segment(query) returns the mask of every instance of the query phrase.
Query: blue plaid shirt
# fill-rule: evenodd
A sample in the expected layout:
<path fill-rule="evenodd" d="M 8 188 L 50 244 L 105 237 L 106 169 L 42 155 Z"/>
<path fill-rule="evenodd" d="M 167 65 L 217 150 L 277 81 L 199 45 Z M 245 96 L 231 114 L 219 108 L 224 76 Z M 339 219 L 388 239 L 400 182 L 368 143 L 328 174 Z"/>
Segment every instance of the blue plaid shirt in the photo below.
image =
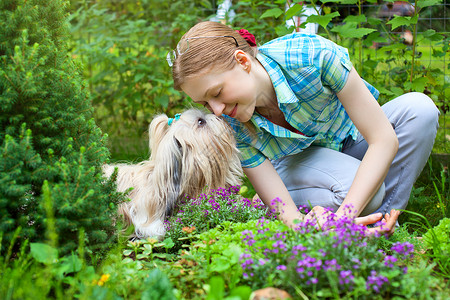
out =
<path fill-rule="evenodd" d="M 266 158 L 275 159 L 298 153 L 311 145 L 321 146 L 340 151 L 342 147 L 342 141 L 350 135 L 354 140 L 359 133 L 336 95 L 344 87 L 352 66 L 347 50 L 326 39 L 319 36 L 300 33 L 295 33 L 271 41 L 258 48 L 257 59 L 269 74 L 275 90 L 279 107 L 284 114 L 286 121 L 301 133 L 295 133 L 269 121 L 255 111 L 250 121 L 255 125 L 255 132 L 251 132 L 244 124 L 226 115 L 223 115 L 234 130 L 238 148 L 241 153 L 241 165 L 247 168 L 259 166 Z M 377 100 L 379 92 L 372 86 L 365 81 L 367 87 Z"/>

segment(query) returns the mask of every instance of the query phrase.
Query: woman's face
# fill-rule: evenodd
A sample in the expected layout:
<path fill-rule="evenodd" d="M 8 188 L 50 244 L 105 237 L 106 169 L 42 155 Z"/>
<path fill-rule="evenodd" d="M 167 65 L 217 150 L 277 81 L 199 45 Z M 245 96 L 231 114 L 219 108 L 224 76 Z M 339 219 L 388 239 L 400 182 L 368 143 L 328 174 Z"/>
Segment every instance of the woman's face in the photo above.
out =
<path fill-rule="evenodd" d="M 236 119 L 241 122 L 245 122 L 249 121 L 255 110 L 257 94 L 255 77 L 253 75 L 250 68 L 246 68 L 245 65 L 237 63 L 233 69 L 226 71 L 213 70 L 202 75 L 192 77 L 185 81 L 181 88 L 186 94 L 192 98 L 194 102 L 203 105 L 218 117 L 224 114 Z"/>

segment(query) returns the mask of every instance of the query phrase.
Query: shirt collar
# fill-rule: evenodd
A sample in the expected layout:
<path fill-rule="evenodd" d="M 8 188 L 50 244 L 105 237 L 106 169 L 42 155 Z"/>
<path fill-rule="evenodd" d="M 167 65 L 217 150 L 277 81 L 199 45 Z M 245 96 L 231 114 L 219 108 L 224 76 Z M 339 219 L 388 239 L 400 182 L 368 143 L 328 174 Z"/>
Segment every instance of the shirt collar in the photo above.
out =
<path fill-rule="evenodd" d="M 284 74 L 280 66 L 277 62 L 260 52 L 258 52 L 256 57 L 261 64 L 268 73 L 274 87 L 278 101 L 278 103 L 293 103 L 298 102 L 298 99 L 290 87 Z M 262 48 L 261 51 L 265 51 Z"/>

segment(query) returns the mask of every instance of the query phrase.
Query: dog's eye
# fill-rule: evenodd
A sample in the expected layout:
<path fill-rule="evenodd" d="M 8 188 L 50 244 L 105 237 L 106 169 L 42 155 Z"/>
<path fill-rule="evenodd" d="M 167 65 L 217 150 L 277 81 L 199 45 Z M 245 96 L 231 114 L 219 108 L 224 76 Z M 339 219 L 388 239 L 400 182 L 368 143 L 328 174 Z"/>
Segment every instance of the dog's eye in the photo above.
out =
<path fill-rule="evenodd" d="M 201 126 L 202 126 L 206 124 L 206 120 L 202 118 L 199 118 L 198 121 L 198 125 Z"/>

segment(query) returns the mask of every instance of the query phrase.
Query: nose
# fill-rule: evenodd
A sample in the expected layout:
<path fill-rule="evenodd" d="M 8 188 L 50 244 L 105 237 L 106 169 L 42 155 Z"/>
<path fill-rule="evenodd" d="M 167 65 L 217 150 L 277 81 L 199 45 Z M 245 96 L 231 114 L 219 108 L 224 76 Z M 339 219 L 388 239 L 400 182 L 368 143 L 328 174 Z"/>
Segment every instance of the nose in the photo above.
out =
<path fill-rule="evenodd" d="M 208 105 L 209 105 L 212 111 L 216 116 L 220 116 L 222 115 L 225 108 L 225 104 L 224 104 L 219 101 L 215 99 L 211 99 L 213 100 L 208 101 Z"/>

